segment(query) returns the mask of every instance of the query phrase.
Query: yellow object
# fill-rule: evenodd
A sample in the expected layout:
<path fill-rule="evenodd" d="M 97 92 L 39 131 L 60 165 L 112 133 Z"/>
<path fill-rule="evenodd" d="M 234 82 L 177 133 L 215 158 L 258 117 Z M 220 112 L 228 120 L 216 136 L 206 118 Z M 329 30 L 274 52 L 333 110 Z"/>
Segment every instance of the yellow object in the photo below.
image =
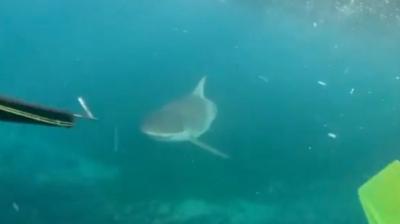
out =
<path fill-rule="evenodd" d="M 369 224 L 400 224 L 400 161 L 396 160 L 390 164 L 367 182 L 359 188 L 358 192 L 361 203 L 368 220 Z"/>

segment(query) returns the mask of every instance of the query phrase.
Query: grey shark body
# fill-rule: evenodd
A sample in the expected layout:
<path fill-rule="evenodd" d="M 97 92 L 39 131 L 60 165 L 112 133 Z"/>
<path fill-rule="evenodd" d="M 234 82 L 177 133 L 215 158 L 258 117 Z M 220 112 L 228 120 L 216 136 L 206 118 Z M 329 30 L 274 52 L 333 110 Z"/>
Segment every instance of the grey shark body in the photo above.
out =
<path fill-rule="evenodd" d="M 201 142 L 198 138 L 208 131 L 217 115 L 217 105 L 209 99 L 204 96 L 204 88 L 206 81 L 206 77 L 203 77 L 191 93 L 177 100 L 171 102 L 149 115 L 145 120 L 141 128 L 142 132 L 154 139 L 162 141 L 177 142 L 188 141 L 213 154 L 225 158 L 229 156 L 203 142 Z"/>

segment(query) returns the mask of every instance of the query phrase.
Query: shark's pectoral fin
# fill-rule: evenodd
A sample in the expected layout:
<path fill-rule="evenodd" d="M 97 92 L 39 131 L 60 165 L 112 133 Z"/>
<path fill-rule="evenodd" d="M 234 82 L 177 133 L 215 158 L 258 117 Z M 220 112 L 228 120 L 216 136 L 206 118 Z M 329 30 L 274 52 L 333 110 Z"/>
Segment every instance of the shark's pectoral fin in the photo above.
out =
<path fill-rule="evenodd" d="M 228 155 L 213 147 L 195 138 L 191 138 L 189 141 L 193 144 L 201 148 L 202 149 L 207 151 L 213 154 L 222 158 L 226 159 L 231 158 Z"/>

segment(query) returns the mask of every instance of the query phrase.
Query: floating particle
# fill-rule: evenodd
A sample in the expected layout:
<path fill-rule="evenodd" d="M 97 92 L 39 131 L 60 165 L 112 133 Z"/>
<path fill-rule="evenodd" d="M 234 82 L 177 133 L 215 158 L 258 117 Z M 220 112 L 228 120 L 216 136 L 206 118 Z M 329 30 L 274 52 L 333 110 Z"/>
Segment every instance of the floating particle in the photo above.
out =
<path fill-rule="evenodd" d="M 308 148 L 308 150 L 312 150 L 312 146 L 308 146 L 307 150 Z"/>
<path fill-rule="evenodd" d="M 327 83 L 323 81 L 318 81 L 318 84 L 322 86 L 327 86 Z"/>
<path fill-rule="evenodd" d="M 12 205 L 13 209 L 17 212 L 21 211 L 20 210 L 20 209 L 19 205 L 15 202 L 13 202 Z"/>
<path fill-rule="evenodd" d="M 351 94 L 349 95 L 353 95 L 353 94 L 355 90 L 356 89 L 352 88 L 349 93 Z"/>
<path fill-rule="evenodd" d="M 318 25 L 318 23 L 317 22 L 313 22 L 313 26 L 315 29 Z"/>
<path fill-rule="evenodd" d="M 333 138 L 331 139 L 336 139 L 337 137 L 338 136 L 334 133 L 328 133 L 328 137 Z"/>
<path fill-rule="evenodd" d="M 400 80 L 400 76 L 396 76 L 395 78 L 396 80 Z"/>

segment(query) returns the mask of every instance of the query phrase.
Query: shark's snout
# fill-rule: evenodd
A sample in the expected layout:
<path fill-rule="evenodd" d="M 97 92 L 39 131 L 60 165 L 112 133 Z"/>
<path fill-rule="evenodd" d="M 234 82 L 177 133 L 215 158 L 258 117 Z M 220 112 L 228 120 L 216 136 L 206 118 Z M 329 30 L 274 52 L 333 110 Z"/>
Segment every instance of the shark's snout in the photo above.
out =
<path fill-rule="evenodd" d="M 170 133 L 166 131 L 161 127 L 155 123 L 150 119 L 151 120 L 147 120 L 144 122 L 143 123 L 140 128 L 141 132 L 146 135 L 153 139 L 163 141 L 168 141 L 172 139 L 175 134 L 176 133 Z"/>
<path fill-rule="evenodd" d="M 142 123 L 144 124 L 141 124 L 140 129 L 141 132 L 145 134 L 152 132 L 151 131 L 147 124 L 146 123 Z"/>
<path fill-rule="evenodd" d="M 141 125 L 140 130 L 142 133 L 151 137 L 156 137 L 162 135 L 162 133 L 160 133 L 158 129 L 153 126 L 145 122 Z"/>

